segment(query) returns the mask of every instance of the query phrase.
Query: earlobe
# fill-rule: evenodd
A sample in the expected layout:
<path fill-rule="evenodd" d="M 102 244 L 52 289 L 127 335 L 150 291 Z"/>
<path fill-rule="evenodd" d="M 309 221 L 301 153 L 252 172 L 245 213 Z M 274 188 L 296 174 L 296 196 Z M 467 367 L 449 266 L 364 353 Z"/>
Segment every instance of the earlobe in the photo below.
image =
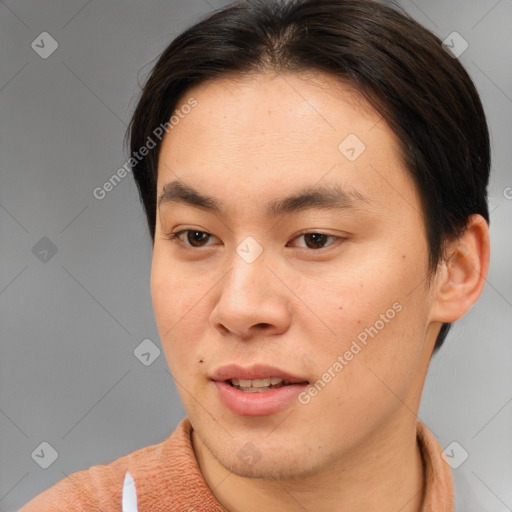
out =
<path fill-rule="evenodd" d="M 476 302 L 480 296 L 484 287 L 488 271 L 490 252 L 489 231 L 488 224 L 482 216 L 474 214 L 470 218 L 466 228 L 461 237 L 448 243 L 445 252 L 445 258 L 437 272 L 436 287 L 431 320 L 445 323 L 454 322 L 463 316 Z"/>

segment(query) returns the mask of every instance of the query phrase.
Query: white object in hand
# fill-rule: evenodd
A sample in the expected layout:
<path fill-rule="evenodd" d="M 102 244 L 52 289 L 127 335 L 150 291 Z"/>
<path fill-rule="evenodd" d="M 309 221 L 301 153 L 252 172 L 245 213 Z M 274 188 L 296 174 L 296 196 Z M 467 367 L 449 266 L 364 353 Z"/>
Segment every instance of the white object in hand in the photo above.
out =
<path fill-rule="evenodd" d="M 132 475 L 128 472 L 126 472 L 123 486 L 122 497 L 122 512 L 138 512 L 136 490 L 134 482 Z"/>

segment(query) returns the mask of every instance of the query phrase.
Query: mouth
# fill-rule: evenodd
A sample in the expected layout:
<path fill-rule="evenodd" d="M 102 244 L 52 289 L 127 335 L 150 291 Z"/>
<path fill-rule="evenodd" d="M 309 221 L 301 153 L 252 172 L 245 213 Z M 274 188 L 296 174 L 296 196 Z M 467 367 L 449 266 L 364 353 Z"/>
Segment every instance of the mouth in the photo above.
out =
<path fill-rule="evenodd" d="M 287 372 L 276 367 L 260 364 L 244 367 L 232 364 L 218 368 L 210 377 L 217 389 L 219 399 L 224 406 L 237 415 L 242 416 L 266 416 L 274 414 L 294 404 L 298 396 L 310 383 L 307 379 Z"/>
<path fill-rule="evenodd" d="M 308 380 L 304 378 L 286 371 L 274 366 L 263 364 L 254 364 L 246 367 L 235 364 L 230 364 L 220 367 L 214 371 L 210 378 L 215 381 L 220 382 L 225 382 L 237 389 L 249 392 L 259 392 L 295 384 L 309 384 Z"/>
<path fill-rule="evenodd" d="M 227 379 L 225 382 L 234 388 L 241 391 L 251 393 L 259 393 L 281 388 L 285 386 L 289 386 L 298 384 L 305 385 L 309 383 L 308 381 L 298 382 L 294 383 L 277 377 L 268 377 L 270 378 L 254 379 Z"/>

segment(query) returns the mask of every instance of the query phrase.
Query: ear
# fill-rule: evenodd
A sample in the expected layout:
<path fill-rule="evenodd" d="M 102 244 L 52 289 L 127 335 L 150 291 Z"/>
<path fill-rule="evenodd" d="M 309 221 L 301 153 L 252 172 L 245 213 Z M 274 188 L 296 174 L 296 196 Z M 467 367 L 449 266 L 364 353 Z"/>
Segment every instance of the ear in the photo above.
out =
<path fill-rule="evenodd" d="M 483 216 L 474 214 L 470 217 L 466 229 L 461 237 L 448 243 L 445 249 L 445 254 L 442 262 L 437 270 L 436 281 L 430 320 L 445 323 L 453 322 L 461 318 L 476 302 L 480 296 L 484 287 L 488 271 L 490 254 L 489 227 Z"/>

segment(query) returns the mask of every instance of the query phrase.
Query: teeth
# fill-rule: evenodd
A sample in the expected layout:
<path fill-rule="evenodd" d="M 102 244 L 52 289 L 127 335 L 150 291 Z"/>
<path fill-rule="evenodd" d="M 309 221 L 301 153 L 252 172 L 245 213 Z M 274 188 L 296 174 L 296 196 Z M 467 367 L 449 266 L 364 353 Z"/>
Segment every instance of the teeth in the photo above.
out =
<path fill-rule="evenodd" d="M 278 385 L 286 381 L 280 378 L 265 378 L 263 379 L 255 379 L 251 380 L 243 379 L 231 379 L 231 383 L 235 386 L 238 386 L 242 388 L 261 388 Z"/>
<path fill-rule="evenodd" d="M 271 380 L 270 378 L 266 378 L 264 379 L 258 379 L 252 380 L 250 388 L 251 387 L 258 388 L 262 387 L 266 387 L 270 386 Z"/>

